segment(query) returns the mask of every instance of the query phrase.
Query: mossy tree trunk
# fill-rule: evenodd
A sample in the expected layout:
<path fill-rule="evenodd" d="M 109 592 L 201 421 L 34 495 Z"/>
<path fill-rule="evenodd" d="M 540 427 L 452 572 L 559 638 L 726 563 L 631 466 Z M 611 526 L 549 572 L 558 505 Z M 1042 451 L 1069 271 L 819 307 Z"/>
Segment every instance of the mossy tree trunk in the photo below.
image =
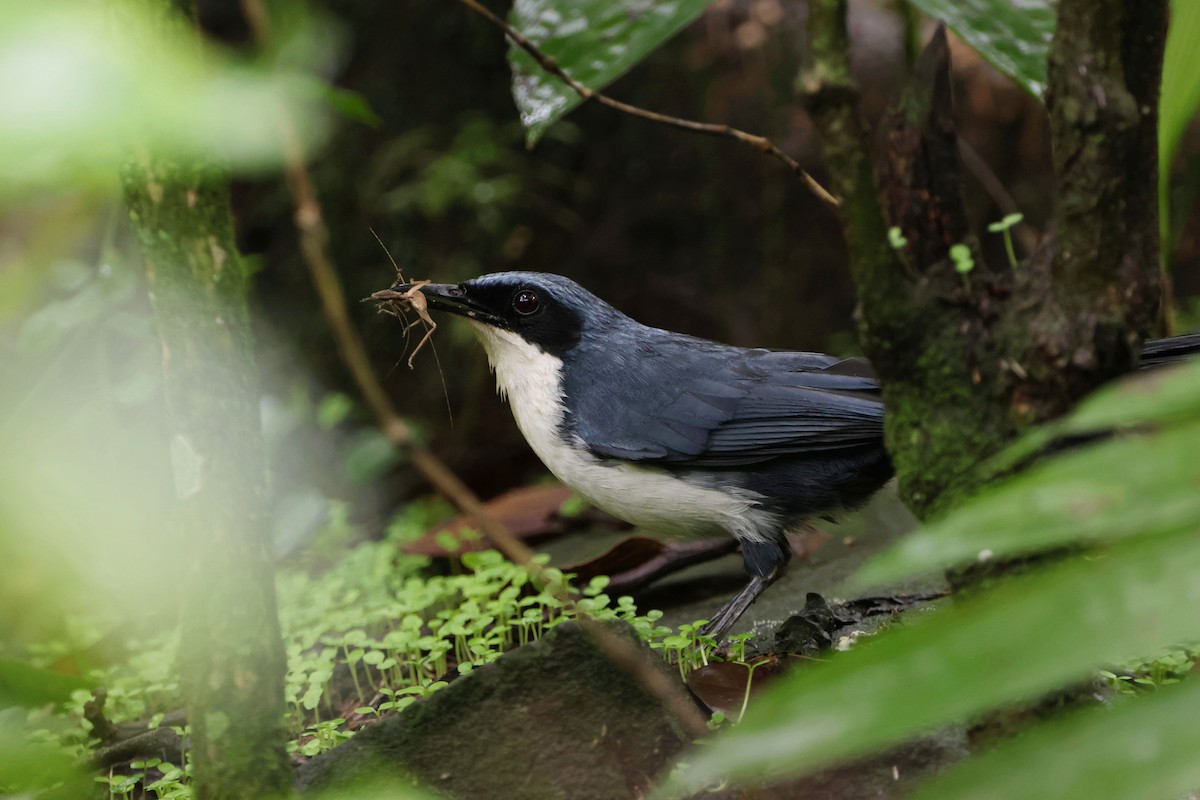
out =
<path fill-rule="evenodd" d="M 191 731 L 191 756 L 197 797 L 206 800 L 279 797 L 290 792 L 291 773 L 286 754 L 284 683 L 286 662 L 278 621 L 265 493 L 266 481 L 257 379 L 247 301 L 248 273 L 236 247 L 226 177 L 215 170 L 143 150 L 123 174 L 125 200 L 141 242 L 155 324 L 161 342 L 172 461 L 177 492 L 182 563 L 163 567 L 180 569 L 182 590 L 180 673 Z M 163 25 L 186 24 L 176 0 L 146 0 L 161 3 Z"/>
<path fill-rule="evenodd" d="M 1156 319 L 1160 295 L 1156 180 L 1158 95 L 1167 17 L 1167 0 L 1062 0 L 1058 7 L 1058 30 L 1051 50 L 1047 101 L 1056 174 L 1054 222 L 1035 253 L 1017 265 L 986 265 L 970 232 L 959 186 L 960 169 L 952 111 L 948 48 L 941 30 L 918 60 L 907 90 L 882 126 L 882 150 L 873 162 L 848 65 L 844 0 L 815 0 L 809 5 L 810 59 L 798 86 L 817 126 L 836 193 L 843 198 L 842 218 L 858 290 L 861 341 L 879 376 L 887 409 L 886 434 L 906 502 L 923 519 L 951 506 L 992 477 L 981 465 L 1027 426 L 1061 415 L 1090 390 L 1131 368 Z M 955 269 L 951 246 L 969 247 L 975 268 L 965 276 Z M 889 245 L 888 230 L 897 228 L 904 241 Z"/>
<path fill-rule="evenodd" d="M 234 242 L 227 187 L 220 175 L 146 155 L 125 174 L 125 194 L 133 224 L 141 239 L 157 333 L 161 339 L 172 461 L 179 500 L 183 596 L 180 670 L 191 731 L 191 754 L 198 797 L 204 800 L 278 796 L 290 787 L 290 771 L 285 755 L 284 704 L 285 657 L 278 623 L 265 501 L 265 472 L 257 385 L 246 296 L 247 275 Z"/>

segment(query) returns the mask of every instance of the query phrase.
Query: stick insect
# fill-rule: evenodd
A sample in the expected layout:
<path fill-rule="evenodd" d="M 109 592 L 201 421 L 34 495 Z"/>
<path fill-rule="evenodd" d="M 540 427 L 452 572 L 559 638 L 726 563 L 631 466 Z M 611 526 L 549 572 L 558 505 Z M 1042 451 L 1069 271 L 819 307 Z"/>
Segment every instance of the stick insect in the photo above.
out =
<path fill-rule="evenodd" d="M 427 301 L 420 288 L 432 282 L 428 280 L 418 280 L 412 282 L 406 291 L 400 292 L 389 288 L 375 292 L 368 299 L 379 301 L 379 311 L 396 317 L 405 323 L 404 334 L 408 335 L 412 328 L 421 323 L 427 326 L 425 334 L 410 354 L 407 362 L 410 369 L 414 368 L 414 360 L 416 356 L 426 344 L 431 342 L 432 337 L 438 326 L 428 312 Z M 372 230 L 373 234 L 383 249 L 396 271 L 398 283 L 406 283 L 402 271 L 378 235 Z M 418 319 L 410 323 L 405 312 L 410 309 L 417 314 Z"/>

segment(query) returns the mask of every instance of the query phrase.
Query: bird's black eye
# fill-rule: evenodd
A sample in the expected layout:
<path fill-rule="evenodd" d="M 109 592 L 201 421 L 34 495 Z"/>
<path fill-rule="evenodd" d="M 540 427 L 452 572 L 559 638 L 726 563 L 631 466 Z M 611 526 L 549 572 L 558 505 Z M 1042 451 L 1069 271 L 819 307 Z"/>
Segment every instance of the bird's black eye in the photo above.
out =
<path fill-rule="evenodd" d="M 520 315 L 527 316 L 536 312 L 540 307 L 540 300 L 538 296 L 534 291 L 527 289 L 522 289 L 515 294 L 512 301 L 512 307 Z"/>

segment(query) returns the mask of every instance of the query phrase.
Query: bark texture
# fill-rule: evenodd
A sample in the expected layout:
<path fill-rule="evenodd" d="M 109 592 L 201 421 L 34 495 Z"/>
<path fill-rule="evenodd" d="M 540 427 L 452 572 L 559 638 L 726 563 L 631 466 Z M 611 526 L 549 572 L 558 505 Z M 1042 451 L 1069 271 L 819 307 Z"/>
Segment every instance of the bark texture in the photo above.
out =
<path fill-rule="evenodd" d="M 873 165 L 868 135 L 858 116 L 856 91 L 849 74 L 844 0 L 814 0 L 809 9 L 810 58 L 797 87 L 815 122 L 838 196 L 859 298 L 860 336 L 880 379 L 887 408 L 886 434 L 906 502 L 923 519 L 951 506 L 992 477 L 982 465 L 1026 426 L 1061 415 L 1090 390 L 1131 368 L 1156 319 L 1160 293 L 1156 181 L 1158 88 L 1166 29 L 1166 0 L 1062 0 L 1050 61 L 1048 98 L 1056 173 L 1056 215 L 1050 232 L 1026 263 L 986 265 L 968 226 L 960 189 L 960 166 L 953 120 L 949 56 L 944 30 L 939 30 L 916 63 L 907 89 L 878 132 L 879 150 Z M 949 253 L 956 244 L 968 248 L 975 267 L 960 273 Z"/>
<path fill-rule="evenodd" d="M 235 246 L 226 184 L 220 175 L 144 154 L 124 175 L 126 203 L 142 245 L 156 327 L 161 341 L 173 469 L 179 502 L 179 529 L 184 553 L 180 674 L 186 698 L 197 797 L 206 800 L 275 796 L 287 792 L 291 779 L 285 753 L 284 704 L 285 657 L 278 623 L 265 501 L 265 473 L 257 385 L 246 296 L 247 273 Z"/>
<path fill-rule="evenodd" d="M 141 241 L 155 323 L 161 343 L 173 472 L 179 501 L 177 531 L 183 550 L 180 674 L 186 701 L 196 796 L 204 800 L 282 796 L 290 791 L 291 777 L 285 751 L 284 701 L 285 657 L 278 622 L 265 495 L 265 470 L 257 382 L 247 301 L 248 272 L 236 249 L 226 176 L 203 166 L 145 150 L 136 154 L 121 178 L 131 221 Z M 195 10 L 190 0 L 145 0 L 166 30 L 187 26 Z"/>

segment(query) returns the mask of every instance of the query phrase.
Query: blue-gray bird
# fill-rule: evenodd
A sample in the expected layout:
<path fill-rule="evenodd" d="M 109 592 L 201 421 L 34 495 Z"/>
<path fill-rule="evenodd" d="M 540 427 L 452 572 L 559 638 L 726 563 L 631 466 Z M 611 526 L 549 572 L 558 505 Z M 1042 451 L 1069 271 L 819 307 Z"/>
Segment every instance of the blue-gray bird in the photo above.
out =
<path fill-rule="evenodd" d="M 783 534 L 807 518 L 860 505 L 893 475 L 883 442 L 883 406 L 868 362 L 813 353 L 739 348 L 640 324 L 565 277 L 545 273 L 505 272 L 481 276 L 457 285 L 426 284 L 420 287 L 429 308 L 468 318 L 487 353 L 501 394 L 507 397 L 521 433 L 545 465 L 559 480 L 599 508 L 640 527 L 693 534 L 729 533 L 739 540 L 749 583 L 713 616 L 706 630 L 720 640 L 757 596 L 781 574 L 791 555 Z M 413 285 L 399 283 L 391 289 L 408 292 Z"/>

